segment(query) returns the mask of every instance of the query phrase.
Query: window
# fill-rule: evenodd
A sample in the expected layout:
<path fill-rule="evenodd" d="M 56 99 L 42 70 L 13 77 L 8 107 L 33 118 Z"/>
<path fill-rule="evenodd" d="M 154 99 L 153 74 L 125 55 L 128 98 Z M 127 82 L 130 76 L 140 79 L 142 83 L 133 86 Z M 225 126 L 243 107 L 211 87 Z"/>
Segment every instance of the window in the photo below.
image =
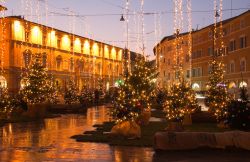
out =
<path fill-rule="evenodd" d="M 229 46 L 229 50 L 232 51 L 236 50 L 236 44 L 235 40 L 231 40 Z"/>
<path fill-rule="evenodd" d="M 83 72 L 84 68 L 84 64 L 83 60 L 77 60 L 77 64 L 79 71 L 79 72 Z"/>
<path fill-rule="evenodd" d="M 192 69 L 192 77 L 198 77 L 202 76 L 202 68 L 198 67 L 200 68 L 196 68 Z"/>
<path fill-rule="evenodd" d="M 246 21 L 242 20 L 240 22 L 240 28 L 244 28 L 245 26 L 245 22 Z"/>
<path fill-rule="evenodd" d="M 245 59 L 241 59 L 240 64 L 240 71 L 242 72 L 246 71 L 246 60 Z"/>
<path fill-rule="evenodd" d="M 185 58 L 186 62 L 189 62 L 190 58 L 188 54 L 186 54 L 186 60 Z"/>
<path fill-rule="evenodd" d="M 244 37 L 240 37 L 240 48 L 245 48 L 246 46 L 246 36 L 242 36 Z"/>
<path fill-rule="evenodd" d="M 208 56 L 212 56 L 213 55 L 213 51 L 212 47 L 209 47 L 208 50 Z"/>
<path fill-rule="evenodd" d="M 57 41 L 58 48 L 62 47 L 61 46 L 59 38 Z"/>
<path fill-rule="evenodd" d="M 200 76 L 202 76 L 202 68 L 197 68 L 197 74 L 198 78 Z"/>
<path fill-rule="evenodd" d="M 168 74 L 168 79 L 169 81 L 171 76 L 169 72 Z"/>
<path fill-rule="evenodd" d="M 202 56 L 202 49 L 201 49 L 197 51 L 197 53 L 196 57 L 198 58 Z"/>
<path fill-rule="evenodd" d="M 230 65 L 229 69 L 230 67 L 229 71 L 230 73 L 234 73 L 235 71 L 235 66 L 234 61 L 232 61 L 231 60 Z"/>
<path fill-rule="evenodd" d="M 186 78 L 190 78 L 190 70 L 187 70 L 186 73 Z"/>
<path fill-rule="evenodd" d="M 209 31 L 208 33 L 208 37 L 211 38 L 213 37 L 212 31 Z"/>
<path fill-rule="evenodd" d="M 195 59 L 196 58 L 196 54 L 195 50 L 192 54 L 192 59 Z"/>
<path fill-rule="evenodd" d="M 170 59 L 168 59 L 168 65 L 170 65 Z"/>
<path fill-rule="evenodd" d="M 29 65 L 31 61 L 31 51 L 30 50 L 26 50 L 25 52 L 24 50 L 23 56 L 24 62 L 24 66 L 27 68 Z"/>
<path fill-rule="evenodd" d="M 72 58 L 68 61 L 70 61 L 70 66 L 69 67 L 70 71 L 73 71 L 74 69 L 74 59 Z"/>
<path fill-rule="evenodd" d="M 165 57 L 163 60 L 164 64 L 165 62 Z"/>
<path fill-rule="evenodd" d="M 118 74 L 119 76 L 119 65 L 116 65 L 117 76 Z M 101 70 L 101 69 L 100 68 L 100 70 Z"/>
<path fill-rule="evenodd" d="M 165 76 L 165 70 L 164 72 L 164 78 Z"/>
<path fill-rule="evenodd" d="M 196 69 L 192 69 L 192 77 L 195 77 L 196 76 L 195 72 L 196 74 Z"/>
<path fill-rule="evenodd" d="M 59 70 L 61 69 L 62 57 L 60 55 L 56 57 L 56 69 Z"/>
<path fill-rule="evenodd" d="M 228 31 L 225 27 L 223 30 L 223 36 L 226 36 L 228 33 Z"/>

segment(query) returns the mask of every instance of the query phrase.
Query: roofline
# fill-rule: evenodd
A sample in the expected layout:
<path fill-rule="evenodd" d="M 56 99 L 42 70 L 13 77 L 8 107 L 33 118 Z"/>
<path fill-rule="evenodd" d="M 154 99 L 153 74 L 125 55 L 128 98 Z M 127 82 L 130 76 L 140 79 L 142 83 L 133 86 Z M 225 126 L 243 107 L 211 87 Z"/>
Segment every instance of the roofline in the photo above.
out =
<path fill-rule="evenodd" d="M 228 22 L 233 20 L 244 15 L 248 13 L 250 13 L 250 10 L 248 10 L 234 17 L 227 19 L 223 20 L 222 23 L 223 24 L 229 23 Z M 157 46 L 154 46 L 153 50 L 154 54 L 156 53 L 154 52 L 156 47 L 160 46 L 158 45 L 160 44 L 164 41 L 169 38 L 173 38 L 168 40 L 170 40 L 174 39 L 173 36 L 175 35 L 168 35 L 170 36 L 165 36 L 160 42 L 155 45 Z M 213 23 L 209 25 L 197 30 L 191 32 L 192 34 L 198 32 L 207 28 L 209 28 L 215 25 L 213 24 L 215 23 Z M 190 32 L 187 32 L 179 34 L 182 35 L 182 36 L 187 34 Z M 218 23 L 220 23 L 219 21 Z"/>
<path fill-rule="evenodd" d="M 250 10 L 248 10 L 234 17 L 229 18 L 224 20 L 220 22 L 217 23 L 220 23 L 225 24 L 238 18 L 239 17 L 240 17 L 248 13 L 250 13 Z M 215 23 L 213 23 L 200 29 L 194 31 L 193 33 L 194 33 L 198 32 L 207 28 L 212 28 L 210 27 L 214 26 Z"/>
<path fill-rule="evenodd" d="M 72 36 L 77 37 L 83 38 L 88 40 L 91 41 L 102 44 L 115 47 L 123 50 L 126 49 L 121 47 L 116 46 L 106 43 L 99 41 L 89 38 L 85 37 L 72 33 L 67 32 L 59 29 L 48 26 L 34 22 L 27 20 L 21 16 L 7 16 L 4 18 L 18 19 L 22 21 L 27 21 L 25 22 L 31 23 L 37 25 L 41 27 L 47 28 L 52 30 L 56 30 L 56 31 L 64 33 Z"/>

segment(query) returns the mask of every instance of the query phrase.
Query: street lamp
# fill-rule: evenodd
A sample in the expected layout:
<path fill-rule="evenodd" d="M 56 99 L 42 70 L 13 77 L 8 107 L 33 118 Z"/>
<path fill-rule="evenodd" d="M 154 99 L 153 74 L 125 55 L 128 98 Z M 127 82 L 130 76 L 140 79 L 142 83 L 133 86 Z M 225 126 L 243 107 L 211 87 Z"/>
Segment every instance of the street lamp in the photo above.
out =
<path fill-rule="evenodd" d="M 125 21 L 124 16 L 123 18 L 123 14 L 122 13 L 120 20 L 121 21 Z"/>

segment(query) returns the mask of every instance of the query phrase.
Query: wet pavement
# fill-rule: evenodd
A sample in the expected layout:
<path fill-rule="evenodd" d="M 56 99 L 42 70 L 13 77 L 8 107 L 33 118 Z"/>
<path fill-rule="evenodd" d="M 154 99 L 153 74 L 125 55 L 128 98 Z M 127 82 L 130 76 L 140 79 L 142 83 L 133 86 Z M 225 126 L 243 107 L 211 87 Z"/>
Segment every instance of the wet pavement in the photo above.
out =
<path fill-rule="evenodd" d="M 103 106 L 99 106 L 98 108 L 89 108 L 86 115 L 68 114 L 57 118 L 47 119 L 41 121 L 22 123 L 7 124 L 3 127 L 0 128 L 0 162 L 38 162 L 42 161 L 47 162 L 56 161 L 60 162 L 83 161 L 152 161 L 154 151 L 150 148 L 122 147 L 109 146 L 108 144 L 96 143 L 85 143 L 77 142 L 73 139 L 69 139 L 73 135 L 80 134 L 87 130 L 95 129 L 91 126 L 109 120 L 108 109 Z"/>
<path fill-rule="evenodd" d="M 93 130 L 92 124 L 99 124 L 105 121 L 109 121 L 108 109 L 103 106 L 96 108 L 89 108 L 86 115 L 69 114 L 56 118 L 33 122 L 7 124 L 3 127 L 0 127 L 0 162 L 69 162 L 92 161 L 98 161 L 103 162 L 107 161 L 128 162 L 168 161 L 185 162 L 191 161 L 200 162 L 207 161 L 231 162 L 250 161 L 250 156 L 249 152 L 235 152 L 213 151 L 203 151 L 181 152 L 165 152 L 155 153 L 152 148 L 131 147 L 111 146 L 107 144 L 97 143 L 87 143 L 77 142 L 73 139 L 69 138 L 73 135 L 80 134 L 87 130 Z"/>

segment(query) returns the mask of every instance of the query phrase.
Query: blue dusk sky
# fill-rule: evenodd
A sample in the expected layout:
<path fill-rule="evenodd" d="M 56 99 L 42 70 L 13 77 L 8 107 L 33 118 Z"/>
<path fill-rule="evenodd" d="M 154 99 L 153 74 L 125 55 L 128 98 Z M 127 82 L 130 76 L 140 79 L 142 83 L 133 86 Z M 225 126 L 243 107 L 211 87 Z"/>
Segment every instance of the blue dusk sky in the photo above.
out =
<path fill-rule="evenodd" d="M 74 33 L 78 35 L 84 36 L 117 46 L 124 48 L 126 43 L 126 27 L 125 22 L 120 21 L 121 14 L 123 14 L 126 0 L 1 0 L 0 3 L 8 8 L 6 15 L 24 15 L 26 19 L 56 28 L 65 31 Z M 160 13 L 158 14 L 144 14 L 144 36 L 145 52 L 153 58 L 153 48 L 155 44 L 165 36 L 173 34 L 174 21 L 173 16 L 173 0 L 144 0 L 144 13 Z M 142 28 L 141 22 L 142 18 L 135 13 L 140 13 L 140 8 L 141 0 L 129 0 L 129 48 L 134 51 L 140 51 L 142 44 L 140 40 Z M 213 12 L 214 6 L 214 0 L 191 0 L 192 6 L 192 28 L 201 28 L 214 22 L 214 16 Z M 250 8 L 250 0 L 223 0 L 223 19 L 227 19 L 233 16 L 235 16 L 246 11 Z M 183 21 L 184 27 L 183 31 L 187 31 L 187 15 L 186 11 L 187 1 L 183 0 Z M 220 2 L 217 0 L 217 4 Z"/>

